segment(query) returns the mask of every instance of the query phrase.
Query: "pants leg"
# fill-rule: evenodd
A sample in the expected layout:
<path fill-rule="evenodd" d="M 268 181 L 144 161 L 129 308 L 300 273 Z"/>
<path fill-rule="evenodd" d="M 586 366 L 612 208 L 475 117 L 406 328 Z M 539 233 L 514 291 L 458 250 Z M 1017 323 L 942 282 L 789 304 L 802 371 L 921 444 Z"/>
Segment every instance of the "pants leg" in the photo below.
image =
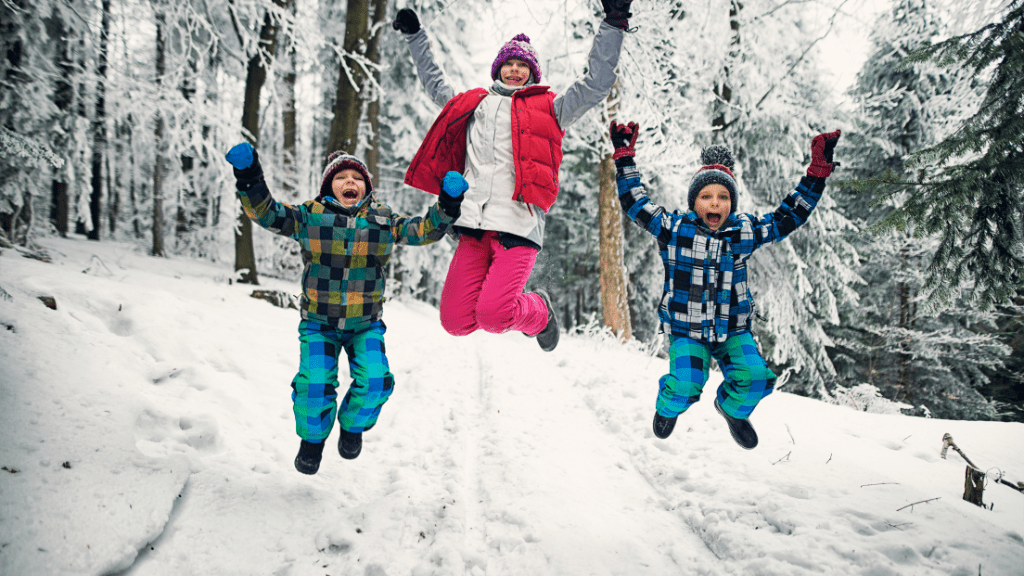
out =
<path fill-rule="evenodd" d="M 480 327 L 477 321 L 477 306 L 481 289 L 490 267 L 492 255 L 488 244 L 484 239 L 478 240 L 468 235 L 462 235 L 453 256 L 443 288 L 439 307 L 442 327 L 450 334 L 457 336 L 469 335 Z"/>
<path fill-rule="evenodd" d="M 496 233 L 488 232 L 484 239 L 490 241 L 493 255 L 490 267 L 481 287 L 477 307 L 477 321 L 482 329 L 491 333 L 502 333 L 515 330 L 530 335 L 536 335 L 544 329 L 548 321 L 548 311 L 543 299 L 537 294 L 524 292 L 524 288 L 532 272 L 538 253 L 536 249 L 524 246 L 505 249 L 498 240 Z"/>
<path fill-rule="evenodd" d="M 362 432 L 371 428 L 376 424 L 381 408 L 393 392 L 394 378 L 389 369 L 384 342 L 385 324 L 378 320 L 365 330 L 346 335 L 344 345 L 349 361 L 350 374 L 352 381 L 342 403 L 338 416 L 339 425 L 347 432 Z"/>
<path fill-rule="evenodd" d="M 722 369 L 724 378 L 717 392 L 718 401 L 725 413 L 735 418 L 747 419 L 759 402 L 773 391 L 777 377 L 767 366 L 758 349 L 751 333 L 747 332 L 729 338 L 713 348 L 712 353 Z"/>
<path fill-rule="evenodd" d="M 696 340 L 686 337 L 670 336 L 670 371 L 659 380 L 659 392 L 656 404 L 657 411 L 662 417 L 671 418 L 677 416 L 698 401 L 704 386 L 708 379 L 711 355 L 708 346 Z"/>
<path fill-rule="evenodd" d="M 337 363 L 340 347 L 337 330 L 330 326 L 303 320 L 299 326 L 300 354 L 300 367 L 291 384 L 293 407 L 297 435 L 305 441 L 318 443 L 324 441 L 330 434 L 337 407 Z"/>

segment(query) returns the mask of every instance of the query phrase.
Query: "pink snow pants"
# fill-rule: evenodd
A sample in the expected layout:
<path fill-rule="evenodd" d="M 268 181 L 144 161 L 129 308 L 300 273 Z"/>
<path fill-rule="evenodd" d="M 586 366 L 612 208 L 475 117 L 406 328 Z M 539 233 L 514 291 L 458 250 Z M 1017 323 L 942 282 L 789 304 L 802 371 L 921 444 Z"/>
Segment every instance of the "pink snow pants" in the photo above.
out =
<path fill-rule="evenodd" d="M 547 306 L 539 295 L 523 291 L 534 266 L 538 251 L 529 247 L 514 247 L 506 250 L 500 243 L 496 231 L 486 231 L 480 241 L 464 233 L 461 237 L 451 262 L 440 300 L 440 317 L 443 328 L 452 335 L 463 336 L 480 329 L 490 333 L 502 333 L 514 330 L 533 336 L 542 331 L 548 322 Z"/>

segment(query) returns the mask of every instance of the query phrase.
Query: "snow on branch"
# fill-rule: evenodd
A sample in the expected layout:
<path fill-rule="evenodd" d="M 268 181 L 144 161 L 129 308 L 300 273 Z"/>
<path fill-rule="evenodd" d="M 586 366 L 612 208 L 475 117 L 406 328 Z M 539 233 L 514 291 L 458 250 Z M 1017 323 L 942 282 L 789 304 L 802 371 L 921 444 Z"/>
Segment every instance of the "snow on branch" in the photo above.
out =
<path fill-rule="evenodd" d="M 4 127 L 0 127 L 0 157 L 13 156 L 27 158 L 33 160 L 44 159 L 55 168 L 63 167 L 64 159 L 57 156 L 45 145 L 11 131 Z"/>

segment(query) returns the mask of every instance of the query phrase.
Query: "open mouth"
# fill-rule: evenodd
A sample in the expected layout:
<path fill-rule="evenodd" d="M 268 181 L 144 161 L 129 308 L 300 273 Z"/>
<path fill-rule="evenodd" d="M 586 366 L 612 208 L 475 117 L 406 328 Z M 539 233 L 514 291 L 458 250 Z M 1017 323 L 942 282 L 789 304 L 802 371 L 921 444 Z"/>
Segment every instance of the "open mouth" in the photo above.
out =
<path fill-rule="evenodd" d="M 710 226 L 714 227 L 719 225 L 723 220 L 723 215 L 714 213 L 709 213 L 705 215 L 706 223 Z"/>
<path fill-rule="evenodd" d="M 345 199 L 354 200 L 358 200 L 359 196 L 358 192 L 354 190 L 344 190 L 342 193 L 342 197 Z"/>

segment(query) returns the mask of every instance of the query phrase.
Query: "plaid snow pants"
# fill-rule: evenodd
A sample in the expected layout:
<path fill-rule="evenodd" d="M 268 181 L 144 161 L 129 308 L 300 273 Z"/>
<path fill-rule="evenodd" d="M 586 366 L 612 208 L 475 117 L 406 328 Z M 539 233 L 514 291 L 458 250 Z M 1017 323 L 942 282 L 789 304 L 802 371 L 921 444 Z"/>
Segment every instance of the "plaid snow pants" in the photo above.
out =
<path fill-rule="evenodd" d="M 322 442 L 330 435 L 336 413 L 341 429 L 350 432 L 361 432 L 370 428 L 376 423 L 381 407 L 392 393 L 394 381 L 385 352 L 384 335 L 386 328 L 382 321 L 375 322 L 365 329 L 357 331 L 341 330 L 326 324 L 304 320 L 299 324 L 300 356 L 300 368 L 291 385 L 293 406 L 297 434 L 304 440 L 311 442 Z M 338 358 L 343 347 L 349 359 L 349 375 L 352 380 L 339 411 L 337 406 Z"/>
<path fill-rule="evenodd" d="M 734 418 L 747 419 L 761 399 L 772 393 L 776 378 L 764 361 L 751 334 L 746 332 L 727 338 L 724 343 L 707 344 L 687 337 L 671 336 L 670 357 L 670 372 L 659 379 L 659 393 L 656 405 L 657 412 L 665 417 L 671 418 L 683 412 L 698 401 L 709 376 L 710 360 L 713 356 L 723 371 L 723 381 L 717 391 L 717 398 L 724 412 Z"/>

